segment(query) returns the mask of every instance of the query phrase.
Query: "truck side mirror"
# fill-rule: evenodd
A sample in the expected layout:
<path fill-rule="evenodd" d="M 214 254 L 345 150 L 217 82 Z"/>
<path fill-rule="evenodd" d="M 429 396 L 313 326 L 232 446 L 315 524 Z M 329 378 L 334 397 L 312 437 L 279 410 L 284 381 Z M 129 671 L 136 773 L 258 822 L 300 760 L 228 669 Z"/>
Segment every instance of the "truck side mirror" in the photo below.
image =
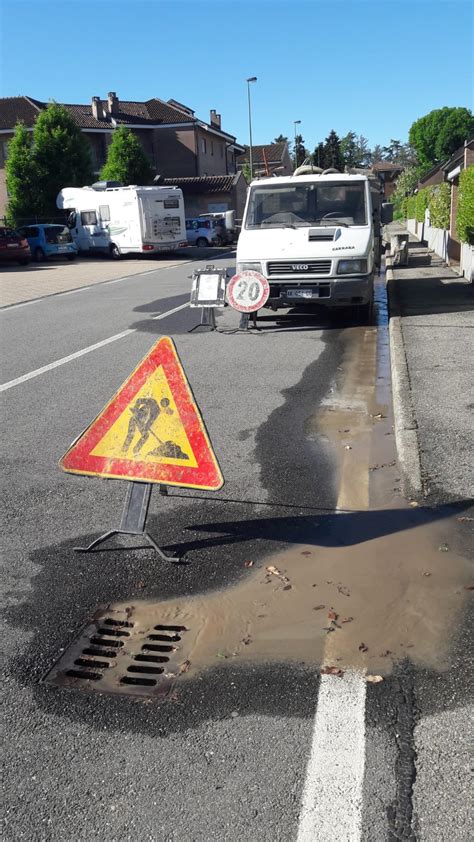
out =
<path fill-rule="evenodd" d="M 391 223 L 393 220 L 393 203 L 382 203 L 381 208 L 381 223 L 384 225 Z"/>

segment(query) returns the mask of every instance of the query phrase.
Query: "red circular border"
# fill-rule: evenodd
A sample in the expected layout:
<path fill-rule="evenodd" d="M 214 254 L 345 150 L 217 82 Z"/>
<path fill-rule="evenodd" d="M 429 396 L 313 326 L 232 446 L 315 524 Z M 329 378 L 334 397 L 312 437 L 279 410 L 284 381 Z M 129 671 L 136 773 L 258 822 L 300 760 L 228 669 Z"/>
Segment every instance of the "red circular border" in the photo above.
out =
<path fill-rule="evenodd" d="M 252 270 L 246 270 L 233 276 L 228 283 L 226 292 L 228 301 L 232 308 L 240 312 L 247 313 L 254 312 L 262 307 L 268 299 L 270 294 L 270 289 L 268 281 L 262 274 Z M 260 282 L 263 287 L 263 296 L 254 305 L 246 307 L 236 302 L 236 301 L 233 295 L 233 289 L 235 285 L 242 277 L 250 277 Z"/>

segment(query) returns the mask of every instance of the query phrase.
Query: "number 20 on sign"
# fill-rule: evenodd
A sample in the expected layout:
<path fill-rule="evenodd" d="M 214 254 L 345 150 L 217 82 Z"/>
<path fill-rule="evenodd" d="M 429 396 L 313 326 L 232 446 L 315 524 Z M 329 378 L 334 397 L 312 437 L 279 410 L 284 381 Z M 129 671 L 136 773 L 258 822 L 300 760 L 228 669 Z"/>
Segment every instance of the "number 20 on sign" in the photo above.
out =
<path fill-rule="evenodd" d="M 243 313 L 249 313 L 254 312 L 261 308 L 267 302 L 270 292 L 270 288 L 267 279 L 259 273 L 254 271 L 248 270 L 234 275 L 227 286 L 227 299 L 232 308 Z"/>

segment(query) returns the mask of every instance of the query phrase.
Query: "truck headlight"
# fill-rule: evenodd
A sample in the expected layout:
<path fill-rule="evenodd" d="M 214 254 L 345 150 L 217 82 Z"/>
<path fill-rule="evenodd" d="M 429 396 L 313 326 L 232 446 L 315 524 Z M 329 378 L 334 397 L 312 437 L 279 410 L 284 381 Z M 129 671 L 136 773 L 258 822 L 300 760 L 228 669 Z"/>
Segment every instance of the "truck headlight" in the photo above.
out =
<path fill-rule="evenodd" d="M 367 273 L 367 259 L 356 259 L 352 260 L 339 260 L 338 264 L 337 273 L 340 274 L 344 274 Z"/>
<path fill-rule="evenodd" d="M 262 266 L 261 262 L 238 262 L 236 269 L 237 273 L 244 271 L 255 271 L 261 274 L 262 270 Z"/>

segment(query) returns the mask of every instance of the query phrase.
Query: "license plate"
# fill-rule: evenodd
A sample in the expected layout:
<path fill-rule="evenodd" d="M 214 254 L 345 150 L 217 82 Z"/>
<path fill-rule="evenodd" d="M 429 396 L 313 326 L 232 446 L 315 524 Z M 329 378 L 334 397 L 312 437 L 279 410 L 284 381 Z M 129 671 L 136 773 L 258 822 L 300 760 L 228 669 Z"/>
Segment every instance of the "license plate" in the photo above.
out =
<path fill-rule="evenodd" d="M 64 252 L 62 251 L 68 251 L 68 247 L 66 246 L 58 246 L 58 251 Z"/>
<path fill-rule="evenodd" d="M 318 290 L 306 289 L 291 289 L 286 291 L 286 296 L 289 298 L 304 298 L 306 299 L 314 297 L 318 297 Z"/>

